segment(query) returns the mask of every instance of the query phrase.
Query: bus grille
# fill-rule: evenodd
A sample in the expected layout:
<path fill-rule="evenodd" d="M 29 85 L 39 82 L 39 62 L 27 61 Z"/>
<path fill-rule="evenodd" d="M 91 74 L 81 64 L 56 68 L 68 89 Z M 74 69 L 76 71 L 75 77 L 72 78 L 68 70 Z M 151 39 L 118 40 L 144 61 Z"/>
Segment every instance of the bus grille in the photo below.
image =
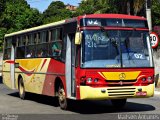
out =
<path fill-rule="evenodd" d="M 111 83 L 109 82 L 113 83 L 124 82 L 128 83 L 126 82 L 136 82 L 138 80 L 134 79 L 136 80 L 107 80 L 105 81 Z"/>
<path fill-rule="evenodd" d="M 137 80 L 107 80 L 105 81 L 109 84 L 107 85 L 111 87 L 122 86 L 120 87 L 125 86 L 133 86 L 134 84 Z"/>
<path fill-rule="evenodd" d="M 135 92 L 135 88 L 109 88 L 108 91 L 108 95 L 111 97 L 124 97 L 129 96 L 127 97 L 131 96 L 130 97 L 133 96 L 134 96 Z"/>

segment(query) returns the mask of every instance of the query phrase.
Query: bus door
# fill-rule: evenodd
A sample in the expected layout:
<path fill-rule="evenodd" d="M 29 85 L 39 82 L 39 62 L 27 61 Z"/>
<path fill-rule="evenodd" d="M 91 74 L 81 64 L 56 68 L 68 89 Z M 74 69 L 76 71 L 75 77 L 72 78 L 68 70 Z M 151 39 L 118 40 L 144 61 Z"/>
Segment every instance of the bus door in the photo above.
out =
<path fill-rule="evenodd" d="M 74 42 L 75 34 L 67 34 L 66 39 L 67 39 L 66 52 L 65 68 L 66 82 L 66 87 L 67 97 L 70 98 L 75 98 L 76 94 L 75 83 L 75 46 Z"/>

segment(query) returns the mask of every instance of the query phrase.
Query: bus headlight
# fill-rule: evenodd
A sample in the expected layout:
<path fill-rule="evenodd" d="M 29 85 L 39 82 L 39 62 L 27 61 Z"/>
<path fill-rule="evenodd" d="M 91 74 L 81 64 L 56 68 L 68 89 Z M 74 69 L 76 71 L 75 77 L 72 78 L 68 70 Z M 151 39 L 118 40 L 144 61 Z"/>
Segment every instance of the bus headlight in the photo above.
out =
<path fill-rule="evenodd" d="M 96 78 L 95 77 L 94 82 L 98 82 L 98 78 Z"/>
<path fill-rule="evenodd" d="M 92 82 L 92 78 L 87 78 L 87 82 L 90 83 Z"/>
<path fill-rule="evenodd" d="M 145 76 L 143 79 L 142 77 L 142 81 L 145 82 L 146 80 Z"/>
<path fill-rule="evenodd" d="M 147 80 L 149 83 L 153 81 L 151 80 L 153 80 L 151 76 L 150 75 L 147 79 Z"/>

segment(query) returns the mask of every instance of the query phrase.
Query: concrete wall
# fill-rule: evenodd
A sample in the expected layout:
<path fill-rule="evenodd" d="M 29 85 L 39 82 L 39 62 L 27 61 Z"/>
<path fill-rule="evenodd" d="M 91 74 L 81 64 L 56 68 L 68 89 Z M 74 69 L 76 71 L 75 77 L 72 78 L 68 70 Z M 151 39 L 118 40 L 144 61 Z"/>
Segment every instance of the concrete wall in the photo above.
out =
<path fill-rule="evenodd" d="M 160 49 L 156 49 L 158 50 L 154 50 L 153 55 L 154 62 L 155 68 L 155 77 L 156 87 L 160 87 Z"/>
<path fill-rule="evenodd" d="M 3 55 L 4 54 L 0 53 L 0 77 L 1 75 L 2 65 L 2 61 Z"/>

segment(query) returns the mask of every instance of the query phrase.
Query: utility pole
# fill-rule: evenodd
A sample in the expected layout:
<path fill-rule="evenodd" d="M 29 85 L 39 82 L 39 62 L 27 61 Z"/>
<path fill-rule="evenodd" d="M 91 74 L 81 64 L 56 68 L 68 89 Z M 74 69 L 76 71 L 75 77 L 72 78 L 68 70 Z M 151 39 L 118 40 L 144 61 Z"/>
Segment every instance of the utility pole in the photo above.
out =
<path fill-rule="evenodd" d="M 146 0 L 146 16 L 148 23 L 149 30 L 151 33 L 152 29 L 152 24 L 151 11 L 151 0 Z"/>

